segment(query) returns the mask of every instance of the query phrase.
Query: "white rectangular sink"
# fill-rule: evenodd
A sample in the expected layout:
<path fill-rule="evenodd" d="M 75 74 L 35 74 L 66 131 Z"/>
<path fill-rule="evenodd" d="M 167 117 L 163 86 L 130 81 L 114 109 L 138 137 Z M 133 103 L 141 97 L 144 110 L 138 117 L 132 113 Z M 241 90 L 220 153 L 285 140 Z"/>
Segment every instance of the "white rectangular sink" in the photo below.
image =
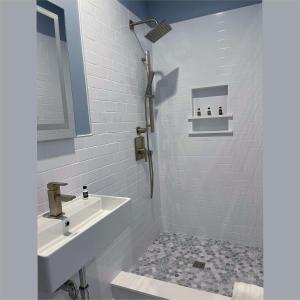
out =
<path fill-rule="evenodd" d="M 63 203 L 63 209 L 64 215 L 59 219 L 48 217 L 48 213 L 38 216 L 38 266 L 39 290 L 43 292 L 53 292 L 91 260 L 98 255 L 124 230 L 129 226 L 131 217 L 131 211 L 130 198 L 117 197 L 97 195 L 90 195 L 86 198 L 78 197 L 67 203 Z"/>

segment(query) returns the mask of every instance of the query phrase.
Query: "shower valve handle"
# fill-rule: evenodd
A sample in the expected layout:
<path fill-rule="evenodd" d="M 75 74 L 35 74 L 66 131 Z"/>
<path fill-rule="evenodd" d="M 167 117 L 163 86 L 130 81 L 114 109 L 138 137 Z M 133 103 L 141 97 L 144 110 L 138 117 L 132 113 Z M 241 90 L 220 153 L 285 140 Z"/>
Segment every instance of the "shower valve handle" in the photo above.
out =
<path fill-rule="evenodd" d="M 135 153 L 136 161 L 143 159 L 146 161 L 147 161 L 147 151 L 145 145 L 145 138 L 141 134 L 137 134 L 139 135 L 135 138 Z"/>
<path fill-rule="evenodd" d="M 147 152 L 145 148 L 143 149 L 137 149 L 137 152 L 143 155 L 146 163 L 147 161 Z"/>

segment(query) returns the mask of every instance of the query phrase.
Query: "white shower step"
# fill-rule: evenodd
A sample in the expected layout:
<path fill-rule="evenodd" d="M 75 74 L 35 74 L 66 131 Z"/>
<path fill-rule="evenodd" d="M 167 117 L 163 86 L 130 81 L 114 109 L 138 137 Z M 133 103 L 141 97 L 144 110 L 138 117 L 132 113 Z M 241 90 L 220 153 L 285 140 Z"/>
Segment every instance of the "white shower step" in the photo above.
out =
<path fill-rule="evenodd" d="M 195 300 L 229 300 L 232 298 L 221 295 L 210 293 L 205 291 L 199 290 L 194 289 L 182 286 L 172 283 L 162 281 L 151 278 L 146 277 L 127 272 L 121 271 L 114 279 L 111 283 L 112 288 L 113 292 L 113 297 L 115 300 L 128 299 L 157 299 L 180 300 L 184 299 Z"/>

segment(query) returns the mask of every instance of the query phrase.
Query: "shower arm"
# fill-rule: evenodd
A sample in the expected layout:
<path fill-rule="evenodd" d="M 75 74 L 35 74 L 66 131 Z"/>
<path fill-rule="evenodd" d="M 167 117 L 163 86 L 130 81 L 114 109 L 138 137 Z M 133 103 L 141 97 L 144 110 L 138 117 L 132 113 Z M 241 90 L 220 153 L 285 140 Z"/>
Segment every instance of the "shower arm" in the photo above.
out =
<path fill-rule="evenodd" d="M 134 22 L 131 20 L 129 20 L 129 27 L 132 31 L 134 28 L 134 26 L 143 24 L 148 23 L 156 23 L 157 26 L 159 24 L 157 20 L 153 18 L 151 19 L 146 19 L 148 20 Z"/>

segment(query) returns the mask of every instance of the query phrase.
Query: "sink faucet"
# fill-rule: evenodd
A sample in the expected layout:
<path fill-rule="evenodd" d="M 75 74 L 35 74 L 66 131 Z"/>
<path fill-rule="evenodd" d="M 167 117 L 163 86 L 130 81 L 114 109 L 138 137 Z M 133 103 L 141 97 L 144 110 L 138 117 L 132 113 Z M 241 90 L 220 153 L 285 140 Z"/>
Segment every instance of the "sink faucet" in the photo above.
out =
<path fill-rule="evenodd" d="M 77 197 L 73 195 L 65 195 L 61 194 L 60 189 L 61 186 L 66 186 L 67 184 L 68 183 L 58 182 L 51 182 L 47 184 L 48 192 L 48 197 L 50 213 L 49 216 L 53 217 L 57 217 L 61 215 L 62 215 L 62 201 L 65 202 L 69 201 Z"/>

